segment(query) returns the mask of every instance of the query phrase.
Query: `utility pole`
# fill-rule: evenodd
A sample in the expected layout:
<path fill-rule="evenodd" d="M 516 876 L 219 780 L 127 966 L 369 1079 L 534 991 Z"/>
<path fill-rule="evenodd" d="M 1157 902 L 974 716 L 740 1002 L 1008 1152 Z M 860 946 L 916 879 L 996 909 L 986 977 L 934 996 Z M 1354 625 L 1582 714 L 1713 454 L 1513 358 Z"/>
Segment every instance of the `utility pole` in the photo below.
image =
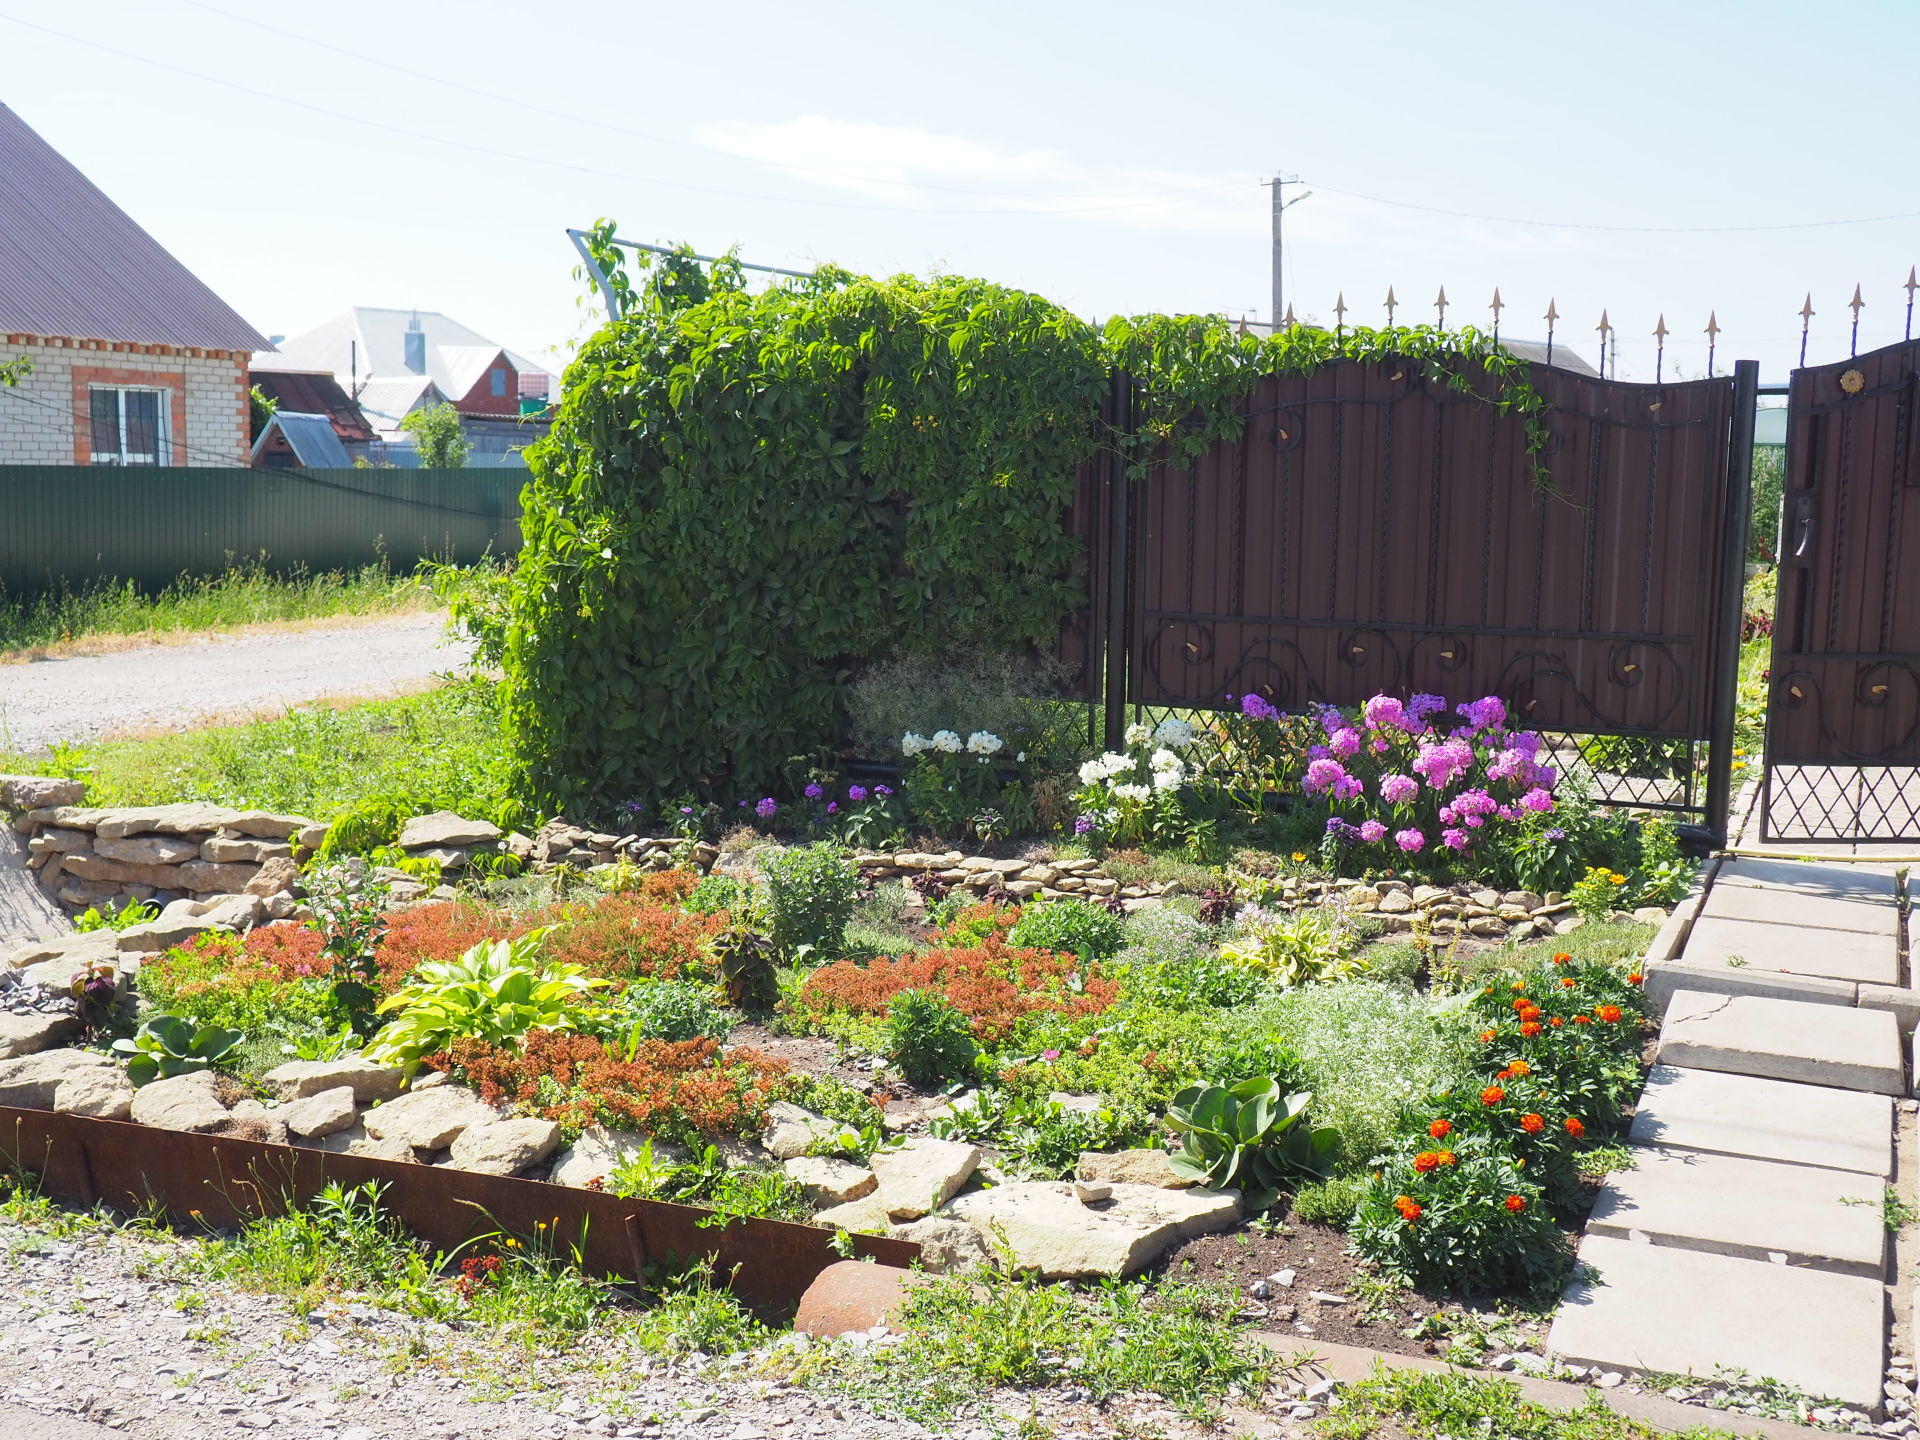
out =
<path fill-rule="evenodd" d="M 1308 191 L 1290 200 L 1283 200 L 1283 186 L 1300 184 L 1299 177 L 1283 177 L 1277 170 L 1273 179 L 1261 183 L 1271 188 L 1271 306 L 1271 333 L 1279 334 L 1285 310 L 1283 299 L 1283 215 L 1285 210 L 1307 198 L 1312 192 Z"/>

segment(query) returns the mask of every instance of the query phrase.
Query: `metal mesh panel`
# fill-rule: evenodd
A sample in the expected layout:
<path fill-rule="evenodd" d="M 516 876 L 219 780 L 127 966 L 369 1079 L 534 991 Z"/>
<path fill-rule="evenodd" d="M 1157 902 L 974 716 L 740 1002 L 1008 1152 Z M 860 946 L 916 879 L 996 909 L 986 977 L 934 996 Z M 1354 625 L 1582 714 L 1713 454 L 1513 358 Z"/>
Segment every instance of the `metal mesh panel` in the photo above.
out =
<path fill-rule="evenodd" d="M 1770 768 L 1763 797 L 1767 839 L 1782 841 L 1850 841 L 1866 839 L 1884 843 L 1920 843 L 1920 768 L 1813 765 L 1775 765 Z"/>

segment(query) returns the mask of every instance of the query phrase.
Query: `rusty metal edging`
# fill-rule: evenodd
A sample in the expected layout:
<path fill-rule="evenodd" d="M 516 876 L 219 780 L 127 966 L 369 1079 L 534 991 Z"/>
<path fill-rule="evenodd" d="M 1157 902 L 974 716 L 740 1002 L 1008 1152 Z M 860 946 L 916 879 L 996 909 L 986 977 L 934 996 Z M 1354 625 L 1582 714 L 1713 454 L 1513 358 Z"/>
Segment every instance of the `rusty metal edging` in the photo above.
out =
<path fill-rule="evenodd" d="M 633 1280 L 647 1263 L 678 1265 L 706 1256 L 733 1293 L 751 1306 L 793 1307 L 820 1271 L 844 1258 L 832 1248 L 833 1232 L 811 1226 L 757 1219 L 735 1221 L 723 1228 L 700 1228 L 710 1210 L 656 1201 L 624 1199 L 598 1191 L 426 1165 L 401 1163 L 53 1112 L 0 1106 L 0 1159 L 38 1176 L 44 1194 L 85 1205 L 103 1204 L 134 1213 L 158 1207 L 178 1223 L 226 1227 L 300 1206 L 329 1183 L 383 1185 L 382 1206 L 420 1239 L 447 1253 L 498 1230 L 517 1236 L 551 1235 L 562 1252 L 577 1246 L 582 1268 L 595 1275 Z M 855 1234 L 852 1255 L 904 1267 L 920 1255 L 916 1243 Z"/>

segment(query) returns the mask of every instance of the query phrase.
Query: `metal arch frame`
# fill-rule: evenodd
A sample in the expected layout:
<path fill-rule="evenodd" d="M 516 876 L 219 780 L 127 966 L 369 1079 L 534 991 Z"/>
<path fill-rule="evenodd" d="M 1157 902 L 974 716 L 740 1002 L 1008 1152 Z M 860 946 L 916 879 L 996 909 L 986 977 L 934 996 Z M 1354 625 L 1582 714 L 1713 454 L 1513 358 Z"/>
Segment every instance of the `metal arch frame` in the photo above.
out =
<path fill-rule="evenodd" d="M 609 243 L 629 249 L 664 255 L 677 255 L 710 264 L 729 260 L 744 269 L 796 278 L 811 278 L 817 271 L 801 271 L 737 260 L 732 257 L 720 257 L 684 252 L 674 247 L 613 237 Z M 585 231 L 569 227 L 566 233 L 607 305 L 610 318 L 617 321 L 625 318 L 607 276 L 588 245 Z"/>

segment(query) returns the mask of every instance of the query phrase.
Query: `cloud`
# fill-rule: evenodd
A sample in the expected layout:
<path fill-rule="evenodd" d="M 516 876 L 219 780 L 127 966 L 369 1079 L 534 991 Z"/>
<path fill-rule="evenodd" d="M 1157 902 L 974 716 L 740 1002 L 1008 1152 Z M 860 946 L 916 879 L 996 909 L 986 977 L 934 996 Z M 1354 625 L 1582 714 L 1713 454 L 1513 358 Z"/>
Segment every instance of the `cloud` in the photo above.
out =
<path fill-rule="evenodd" d="M 1266 231 L 1267 205 L 1254 174 L 1188 172 L 1083 163 L 1053 148 L 1001 149 L 961 136 L 937 133 L 915 127 L 871 124 L 807 115 L 775 123 L 727 122 L 706 126 L 697 133 L 702 144 L 784 168 L 797 180 L 904 210 L 940 213 L 1031 213 L 1141 229 L 1258 236 Z"/>

